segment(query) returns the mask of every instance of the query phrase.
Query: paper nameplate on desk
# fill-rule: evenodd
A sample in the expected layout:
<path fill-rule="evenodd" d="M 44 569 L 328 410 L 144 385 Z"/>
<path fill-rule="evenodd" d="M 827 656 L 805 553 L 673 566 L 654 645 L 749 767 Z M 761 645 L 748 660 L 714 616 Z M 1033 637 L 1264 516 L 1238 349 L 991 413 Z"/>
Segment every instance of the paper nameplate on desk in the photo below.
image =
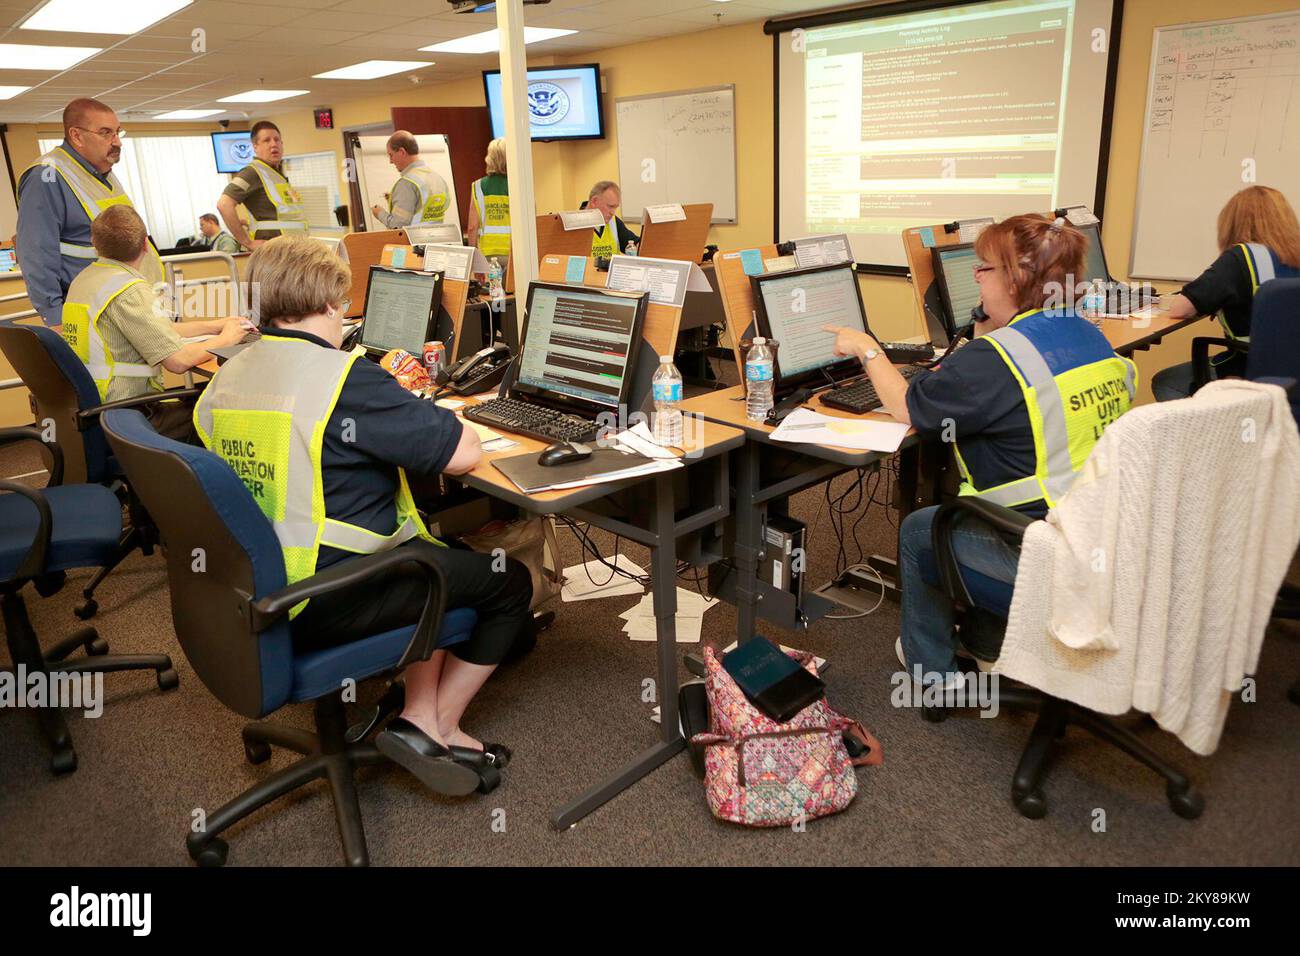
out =
<path fill-rule="evenodd" d="M 693 263 L 684 261 L 648 258 L 636 256 L 614 255 L 611 259 L 606 281 L 606 288 L 617 291 L 636 292 L 648 292 L 651 302 L 682 308 L 686 293 L 691 285 Z M 704 282 L 707 289 L 707 278 Z"/>
<path fill-rule="evenodd" d="M 409 241 L 414 245 L 446 244 L 459 245 L 460 233 L 458 225 L 451 223 L 443 223 L 420 226 L 410 225 L 403 227 Z"/>
<path fill-rule="evenodd" d="M 467 281 L 470 277 L 476 250 L 471 247 L 449 244 L 433 244 L 425 246 L 424 267 L 426 271 L 442 271 L 446 278 Z"/>
<path fill-rule="evenodd" d="M 991 217 L 977 219 L 963 220 L 958 221 L 959 242 L 964 243 L 973 243 L 984 229 L 993 224 L 995 220 Z"/>
<path fill-rule="evenodd" d="M 657 204 L 644 206 L 642 217 L 652 223 L 663 223 L 679 221 L 684 221 L 687 217 L 681 204 L 667 203 L 669 204 Z"/>
<path fill-rule="evenodd" d="M 599 209 L 589 208 L 589 209 L 565 212 L 559 213 L 565 231 L 572 231 L 585 228 L 602 228 L 605 224 L 604 216 Z"/>
<path fill-rule="evenodd" d="M 1098 224 L 1099 220 L 1085 205 L 1065 207 L 1065 218 L 1076 227 L 1080 227 Z"/>
<path fill-rule="evenodd" d="M 853 261 L 847 235 L 843 234 L 829 234 L 799 238 L 794 240 L 795 249 L 794 256 L 799 268 L 807 268 L 816 266 L 836 264 Z"/>

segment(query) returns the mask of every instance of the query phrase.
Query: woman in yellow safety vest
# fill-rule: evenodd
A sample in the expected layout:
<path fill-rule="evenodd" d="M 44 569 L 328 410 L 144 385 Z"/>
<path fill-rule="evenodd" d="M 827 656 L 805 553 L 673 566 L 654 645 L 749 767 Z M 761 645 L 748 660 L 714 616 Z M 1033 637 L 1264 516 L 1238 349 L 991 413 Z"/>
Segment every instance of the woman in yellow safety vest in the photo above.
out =
<path fill-rule="evenodd" d="M 915 428 L 924 437 L 952 443 L 963 481 L 960 490 L 1040 519 L 1060 499 L 1078 474 L 1105 427 L 1130 408 L 1136 388 L 1136 367 L 1115 354 L 1101 330 L 1074 312 L 1075 278 L 1085 275 L 1086 238 L 1063 219 L 1023 214 L 984 229 L 975 244 L 982 313 L 974 315 L 975 340 L 948 356 L 939 367 L 906 379 L 889 361 L 870 334 L 835 328 L 837 353 L 859 356 L 888 413 Z M 931 541 L 934 506 L 911 513 L 900 528 L 899 569 L 902 587 L 902 635 L 895 647 L 900 661 L 915 681 L 952 686 L 963 679 L 955 661 L 954 607 L 938 586 Z M 964 570 L 1007 585 L 1014 582 L 1019 552 L 983 522 L 959 521 L 953 538 L 957 561 Z M 965 649 L 980 659 L 997 660 L 1000 637 L 983 644 L 963 633 Z"/>
<path fill-rule="evenodd" d="M 468 241 L 471 246 L 477 245 L 486 258 L 499 257 L 503 268 L 510 251 L 510 223 L 507 166 L 504 139 L 498 138 L 490 141 L 485 158 L 486 176 L 473 182 L 471 190 L 472 196 L 468 228 Z"/>

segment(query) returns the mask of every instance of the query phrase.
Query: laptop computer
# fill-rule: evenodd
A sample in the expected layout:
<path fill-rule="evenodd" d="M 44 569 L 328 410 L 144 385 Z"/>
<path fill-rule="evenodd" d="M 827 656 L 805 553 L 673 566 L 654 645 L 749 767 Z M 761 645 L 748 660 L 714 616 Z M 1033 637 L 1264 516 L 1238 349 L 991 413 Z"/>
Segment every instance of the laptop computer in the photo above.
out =
<path fill-rule="evenodd" d="M 394 269 L 386 266 L 371 265 L 359 344 L 372 356 L 380 356 L 394 349 L 403 349 L 418 357 L 422 354 L 424 343 L 434 339 L 442 296 L 443 273 Z"/>
<path fill-rule="evenodd" d="M 636 366 L 648 304 L 648 294 L 571 286 L 561 283 L 534 282 L 529 285 L 521 347 L 516 359 L 517 371 L 505 396 L 467 407 L 463 414 L 472 421 L 547 441 L 588 441 L 596 437 L 601 419 L 620 421 L 620 408 L 626 406 Z"/>

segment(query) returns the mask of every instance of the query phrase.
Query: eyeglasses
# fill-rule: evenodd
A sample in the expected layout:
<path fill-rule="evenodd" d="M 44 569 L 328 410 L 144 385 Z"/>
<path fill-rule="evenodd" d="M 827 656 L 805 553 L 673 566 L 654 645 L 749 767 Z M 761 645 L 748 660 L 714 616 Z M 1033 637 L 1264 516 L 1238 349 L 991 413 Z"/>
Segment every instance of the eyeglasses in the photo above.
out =
<path fill-rule="evenodd" d="M 984 273 L 995 271 L 997 267 L 986 263 L 978 263 L 973 266 L 974 275 L 977 277 Z"/>
<path fill-rule="evenodd" d="M 90 133 L 92 133 L 105 139 L 110 141 L 115 138 L 120 139 L 124 139 L 127 135 L 127 131 L 120 126 L 116 130 L 108 128 L 102 128 L 95 130 L 82 127 L 72 127 Z"/>

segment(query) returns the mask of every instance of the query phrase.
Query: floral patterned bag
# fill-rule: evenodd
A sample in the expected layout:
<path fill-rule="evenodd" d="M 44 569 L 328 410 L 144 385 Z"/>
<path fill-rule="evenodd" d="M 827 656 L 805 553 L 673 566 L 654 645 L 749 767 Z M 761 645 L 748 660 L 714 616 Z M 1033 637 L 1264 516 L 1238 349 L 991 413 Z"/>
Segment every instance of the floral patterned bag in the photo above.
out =
<path fill-rule="evenodd" d="M 808 706 L 785 724 L 771 720 L 749 701 L 724 667 L 713 647 L 704 648 L 710 732 L 695 735 L 690 743 L 704 748 L 706 800 L 715 817 L 748 826 L 777 827 L 832 814 L 844 809 L 858 792 L 854 766 L 882 763 L 880 744 L 859 724 L 832 709 L 824 697 Z M 870 748 L 867 754 L 857 760 L 851 760 L 842 736 L 847 731 Z M 790 650 L 790 657 L 815 674 L 812 654 Z"/>

